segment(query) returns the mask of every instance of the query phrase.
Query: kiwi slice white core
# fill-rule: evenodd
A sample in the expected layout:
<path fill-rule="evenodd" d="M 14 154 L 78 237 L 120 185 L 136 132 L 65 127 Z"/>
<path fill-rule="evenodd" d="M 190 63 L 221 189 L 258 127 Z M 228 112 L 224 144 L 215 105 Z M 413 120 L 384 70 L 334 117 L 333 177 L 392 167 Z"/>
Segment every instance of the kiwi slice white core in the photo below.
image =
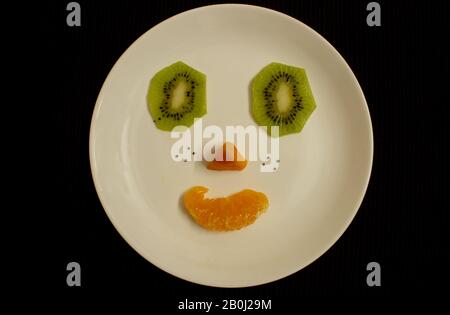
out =
<path fill-rule="evenodd" d="M 186 82 L 181 80 L 177 84 L 173 91 L 172 97 L 171 108 L 175 110 L 178 109 L 184 104 L 185 100 L 185 95 L 187 90 L 187 86 Z"/>
<path fill-rule="evenodd" d="M 278 88 L 278 91 L 276 92 L 277 108 L 280 113 L 285 113 L 289 111 L 291 107 L 293 102 L 291 89 L 287 84 L 283 83 L 281 83 Z"/>

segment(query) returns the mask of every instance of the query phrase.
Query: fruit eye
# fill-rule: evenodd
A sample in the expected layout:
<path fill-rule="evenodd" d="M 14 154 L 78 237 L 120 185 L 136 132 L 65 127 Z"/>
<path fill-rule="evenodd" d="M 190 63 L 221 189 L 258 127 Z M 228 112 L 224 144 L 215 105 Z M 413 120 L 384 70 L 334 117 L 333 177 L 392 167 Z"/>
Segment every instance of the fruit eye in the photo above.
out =
<path fill-rule="evenodd" d="M 156 126 L 160 129 L 169 131 L 180 124 L 189 127 L 193 124 L 195 118 L 200 117 L 206 114 L 206 76 L 202 73 L 190 67 L 182 62 L 177 62 L 159 71 L 151 80 L 147 97 L 147 101 L 150 113 Z"/>
<path fill-rule="evenodd" d="M 301 131 L 309 117 L 316 107 L 306 74 L 304 69 L 277 63 L 271 63 L 260 71 L 253 80 L 252 87 L 252 114 L 255 121 L 262 126 L 278 126 L 280 136 L 292 133 L 297 133 Z M 272 130 L 268 128 L 269 135 Z"/>

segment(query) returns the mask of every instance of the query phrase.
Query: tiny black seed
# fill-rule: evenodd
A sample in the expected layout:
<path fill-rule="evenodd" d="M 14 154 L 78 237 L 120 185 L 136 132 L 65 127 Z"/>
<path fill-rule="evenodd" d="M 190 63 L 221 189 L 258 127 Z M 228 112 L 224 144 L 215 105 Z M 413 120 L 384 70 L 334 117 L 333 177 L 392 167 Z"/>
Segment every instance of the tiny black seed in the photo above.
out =
<path fill-rule="evenodd" d="M 161 120 L 161 117 L 159 117 L 158 120 Z"/>
<path fill-rule="evenodd" d="M 262 163 L 263 166 L 265 166 L 265 163 Z"/>

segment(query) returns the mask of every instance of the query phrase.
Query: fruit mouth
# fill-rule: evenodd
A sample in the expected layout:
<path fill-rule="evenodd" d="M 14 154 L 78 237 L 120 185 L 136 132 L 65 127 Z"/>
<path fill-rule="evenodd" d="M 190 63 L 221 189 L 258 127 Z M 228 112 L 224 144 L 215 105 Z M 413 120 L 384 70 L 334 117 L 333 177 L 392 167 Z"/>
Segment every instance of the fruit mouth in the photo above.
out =
<path fill-rule="evenodd" d="M 247 189 L 238 192 L 226 197 L 212 198 L 205 198 L 205 194 L 208 192 L 208 188 L 201 186 L 195 186 L 184 193 L 183 200 L 184 207 L 195 221 L 205 229 L 215 231 L 229 231 L 238 230 L 249 225 L 253 224 L 260 215 L 265 212 L 269 204 L 268 198 L 262 193 Z"/>

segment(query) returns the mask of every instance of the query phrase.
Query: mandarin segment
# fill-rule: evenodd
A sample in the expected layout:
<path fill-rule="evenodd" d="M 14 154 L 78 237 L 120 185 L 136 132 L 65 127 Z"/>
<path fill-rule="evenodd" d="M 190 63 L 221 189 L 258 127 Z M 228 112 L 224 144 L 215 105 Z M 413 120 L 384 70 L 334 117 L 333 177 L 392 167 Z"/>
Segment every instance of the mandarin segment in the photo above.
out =
<path fill-rule="evenodd" d="M 221 231 L 227 231 L 238 230 L 255 222 L 259 215 L 267 209 L 268 205 L 268 199 L 265 194 L 248 189 L 243 190 L 227 197 L 213 198 L 205 198 L 205 194 L 209 189 L 201 186 L 195 186 L 185 193 L 183 198 L 184 206 L 189 213 L 197 223 L 208 230 Z"/>
<path fill-rule="evenodd" d="M 247 166 L 248 162 L 239 152 L 236 147 L 236 146 L 231 143 L 227 142 L 223 144 L 222 152 L 223 152 L 222 162 L 216 159 L 208 163 L 207 168 L 211 170 L 243 170 Z M 227 160 L 227 156 L 229 157 Z M 229 158 L 232 157 L 232 159 Z"/>

